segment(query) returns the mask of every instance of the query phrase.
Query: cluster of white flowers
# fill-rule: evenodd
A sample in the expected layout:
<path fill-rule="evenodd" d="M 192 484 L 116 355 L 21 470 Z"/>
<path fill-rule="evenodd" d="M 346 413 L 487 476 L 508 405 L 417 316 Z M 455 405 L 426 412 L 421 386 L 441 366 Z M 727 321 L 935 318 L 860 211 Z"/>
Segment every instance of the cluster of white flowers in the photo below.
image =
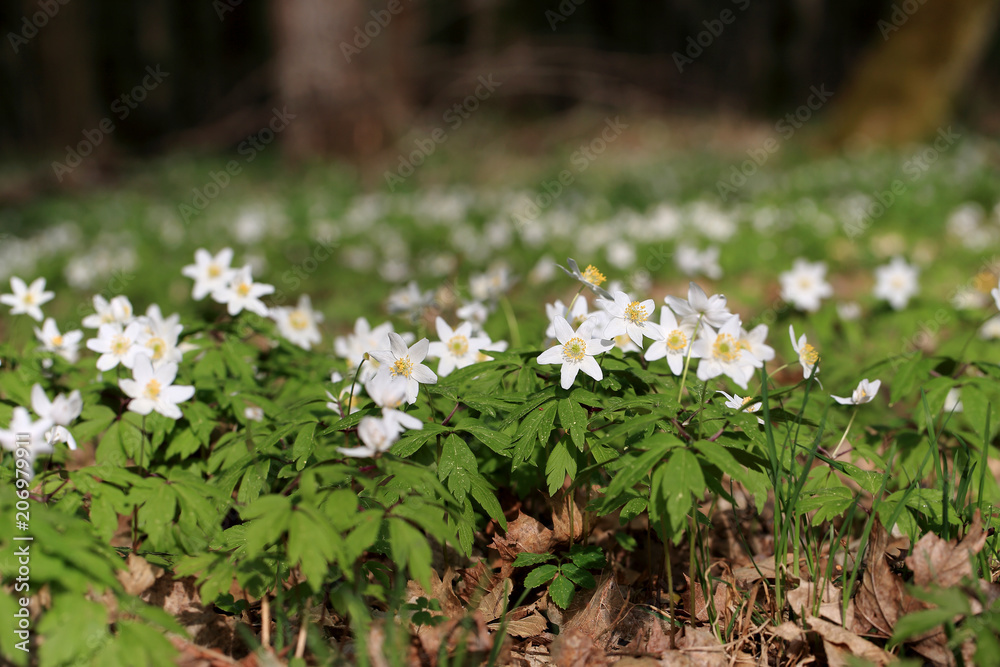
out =
<path fill-rule="evenodd" d="M 11 421 L 8 429 L 0 429 L 0 446 L 12 452 L 20 448 L 26 449 L 27 453 L 29 479 L 33 474 L 33 464 L 39 455 L 53 453 L 55 443 L 64 442 L 74 451 L 78 445 L 67 427 L 82 413 L 83 402 L 79 391 L 75 390 L 67 396 L 60 394 L 53 400 L 49 400 L 40 384 L 35 384 L 32 388 L 31 395 L 32 409 L 39 418 L 36 422 L 25 407 L 19 406 L 14 408 Z"/>
<path fill-rule="evenodd" d="M 821 300 L 831 297 L 835 291 L 826 279 L 827 267 L 824 262 L 810 262 L 802 257 L 794 260 L 793 269 L 780 274 L 781 298 L 799 310 L 810 313 L 816 312 L 820 307 Z M 876 267 L 873 294 L 877 299 L 887 301 L 893 309 L 900 310 L 906 307 L 909 302 L 918 292 L 918 281 L 919 270 L 900 256 L 896 256 L 888 264 Z M 838 311 L 844 319 L 855 319 L 860 314 L 857 304 L 851 303 L 838 304 Z"/>

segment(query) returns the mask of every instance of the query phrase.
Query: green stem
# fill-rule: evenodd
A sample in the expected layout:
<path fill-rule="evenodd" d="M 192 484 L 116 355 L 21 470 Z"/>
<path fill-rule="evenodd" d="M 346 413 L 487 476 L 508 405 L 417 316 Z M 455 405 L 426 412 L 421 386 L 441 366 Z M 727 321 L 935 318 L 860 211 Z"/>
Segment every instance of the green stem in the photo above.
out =
<path fill-rule="evenodd" d="M 520 347 L 520 340 L 518 324 L 512 307 L 508 299 L 505 296 L 500 298 L 500 303 L 504 311 L 511 337 L 511 346 L 516 349 L 516 348 Z"/>
<path fill-rule="evenodd" d="M 845 441 L 849 431 L 857 414 L 857 409 L 855 409 L 843 434 L 838 444 L 831 454 L 830 459 L 836 459 L 838 453 L 840 448 Z"/>
<path fill-rule="evenodd" d="M 693 345 L 699 331 L 701 322 L 703 315 L 699 315 L 698 321 L 692 334 L 691 341 L 686 357 L 678 393 L 678 403 L 682 400 L 684 388 L 689 367 L 692 356 Z"/>

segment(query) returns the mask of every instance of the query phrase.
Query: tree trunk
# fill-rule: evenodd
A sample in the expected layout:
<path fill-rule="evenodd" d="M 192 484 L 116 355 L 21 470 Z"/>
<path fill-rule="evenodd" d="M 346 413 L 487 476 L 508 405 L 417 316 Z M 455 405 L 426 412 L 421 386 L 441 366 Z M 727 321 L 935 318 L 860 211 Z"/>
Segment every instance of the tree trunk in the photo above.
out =
<path fill-rule="evenodd" d="M 1000 0 L 910 0 L 893 3 L 891 15 L 878 22 L 877 27 L 882 41 L 861 60 L 835 104 L 831 137 L 837 146 L 854 146 L 868 144 L 898 145 L 926 138 L 948 123 L 956 98 L 982 58 L 995 27 Z"/>

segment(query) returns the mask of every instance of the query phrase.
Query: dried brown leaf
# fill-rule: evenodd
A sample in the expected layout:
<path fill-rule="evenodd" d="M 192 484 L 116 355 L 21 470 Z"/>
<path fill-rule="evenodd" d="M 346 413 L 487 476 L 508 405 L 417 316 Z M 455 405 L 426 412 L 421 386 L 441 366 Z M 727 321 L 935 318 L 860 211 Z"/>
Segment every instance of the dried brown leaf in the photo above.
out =
<path fill-rule="evenodd" d="M 788 592 L 786 598 L 793 612 L 803 617 L 812 616 L 818 602 L 819 607 L 818 611 L 820 616 L 840 625 L 845 625 L 842 616 L 842 590 L 833 585 L 831 581 L 826 581 L 821 592 L 815 582 L 802 582 L 799 587 Z M 852 627 L 854 618 L 854 602 L 850 600 L 848 604 L 846 625 Z"/>
<path fill-rule="evenodd" d="M 454 591 L 453 582 L 458 575 L 449 567 L 445 572 L 443 577 L 439 576 L 436 570 L 432 570 L 430 593 L 426 592 L 418 582 L 411 580 L 407 582 L 407 594 L 406 601 L 411 604 L 421 597 L 438 600 L 441 606 L 441 615 L 452 617 L 464 613 L 464 605 Z"/>
<path fill-rule="evenodd" d="M 164 572 L 162 568 L 152 566 L 142 557 L 130 552 L 127 559 L 127 570 L 117 572 L 116 576 L 123 586 L 128 595 L 140 595 L 150 588 Z"/>
<path fill-rule="evenodd" d="M 548 500 L 551 506 L 555 541 L 560 543 L 573 542 L 580 540 L 583 535 L 583 512 L 573 498 L 572 494 L 564 490 L 560 490 Z M 593 521 L 588 522 L 593 526 Z"/>
<path fill-rule="evenodd" d="M 807 625 L 822 638 L 828 662 L 831 667 L 838 667 L 849 664 L 849 656 L 856 656 L 880 666 L 888 664 L 894 659 L 892 655 L 871 642 L 860 637 L 853 632 L 845 629 L 838 624 L 832 623 L 824 619 L 810 616 L 806 620 Z"/>
<path fill-rule="evenodd" d="M 512 636 L 522 638 L 531 638 L 539 636 L 546 631 L 548 623 L 547 619 L 536 610 L 532 610 L 530 614 L 515 620 L 509 620 L 506 627 L 506 633 Z M 499 627 L 499 623 L 490 626 L 491 630 Z"/>
<path fill-rule="evenodd" d="M 560 633 L 550 648 L 552 663 L 558 667 L 574 667 L 605 666 L 611 664 L 603 648 L 596 643 L 591 637 L 581 630 L 567 630 Z"/>
<path fill-rule="evenodd" d="M 932 532 L 928 532 L 915 544 L 912 552 L 906 559 L 906 565 L 913 571 L 914 583 L 920 586 L 926 586 L 932 583 L 944 587 L 958 586 L 964 578 L 972 576 L 970 556 L 979 553 L 985 544 L 987 534 L 982 525 L 981 518 L 977 511 L 967 534 L 960 542 L 944 540 Z"/>
<path fill-rule="evenodd" d="M 886 558 L 886 549 L 889 542 L 889 535 L 876 517 L 871 533 L 866 557 L 867 564 L 858 593 L 855 598 L 855 621 L 852 629 L 861 634 L 868 634 L 873 627 L 880 636 L 890 637 L 899 618 L 905 614 L 922 608 L 919 602 L 907 593 L 902 579 L 894 573 Z"/>
<path fill-rule="evenodd" d="M 626 599 L 614 576 L 610 573 L 598 578 L 598 585 L 591 591 L 582 591 L 576 594 L 572 603 L 564 616 L 564 628 L 569 629 L 580 630 L 605 646 L 610 639 L 610 629 L 625 616 Z"/>
<path fill-rule="evenodd" d="M 503 559 L 507 561 L 513 561 L 519 553 L 548 553 L 555 542 L 553 531 L 547 528 L 537 520 L 519 511 L 518 518 L 508 523 L 507 533 L 503 536 L 498 535 L 494 537 L 493 545 L 498 551 Z"/>
<path fill-rule="evenodd" d="M 509 604 L 509 597 L 514 585 L 510 578 L 505 578 L 499 582 L 482 597 L 478 609 L 483 615 L 485 621 L 490 622 L 500 617 L 506 605 Z"/>

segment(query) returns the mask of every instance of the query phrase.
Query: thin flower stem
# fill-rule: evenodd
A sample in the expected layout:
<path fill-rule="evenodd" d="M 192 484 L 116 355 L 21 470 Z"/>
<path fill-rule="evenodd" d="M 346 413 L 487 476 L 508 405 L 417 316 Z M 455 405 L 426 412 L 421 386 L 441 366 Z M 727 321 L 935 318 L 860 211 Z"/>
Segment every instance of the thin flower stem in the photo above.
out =
<path fill-rule="evenodd" d="M 686 378 L 689 368 L 690 362 L 692 357 L 693 345 L 699 331 L 703 314 L 699 316 L 694 332 L 692 332 L 691 343 L 688 347 L 688 351 L 685 359 L 685 363 L 679 388 L 678 397 L 678 403 L 682 400 L 684 388 L 686 382 Z"/>
<path fill-rule="evenodd" d="M 512 307 L 509 300 L 504 296 L 500 298 L 500 303 L 504 311 L 511 337 L 511 344 L 513 348 L 518 348 L 520 345 L 519 327 Z"/>
<path fill-rule="evenodd" d="M 363 357 L 356 370 L 353 378 L 349 395 L 347 411 L 349 415 L 351 408 L 353 405 L 354 391 L 360 371 L 361 366 L 369 359 L 367 351 Z M 344 411 L 343 402 L 338 401 L 340 409 L 340 415 L 342 419 L 345 417 Z"/>
<path fill-rule="evenodd" d="M 837 446 L 833 451 L 830 457 L 832 459 L 836 459 L 838 453 L 840 448 L 845 441 L 849 431 L 857 414 L 857 409 L 855 409 L 843 434 Z"/>
<path fill-rule="evenodd" d="M 574 304 L 577 299 L 584 289 L 585 289 L 586 285 L 581 285 L 581 286 L 574 296 L 565 310 L 566 319 L 569 320 L 568 316 L 571 311 Z"/>

